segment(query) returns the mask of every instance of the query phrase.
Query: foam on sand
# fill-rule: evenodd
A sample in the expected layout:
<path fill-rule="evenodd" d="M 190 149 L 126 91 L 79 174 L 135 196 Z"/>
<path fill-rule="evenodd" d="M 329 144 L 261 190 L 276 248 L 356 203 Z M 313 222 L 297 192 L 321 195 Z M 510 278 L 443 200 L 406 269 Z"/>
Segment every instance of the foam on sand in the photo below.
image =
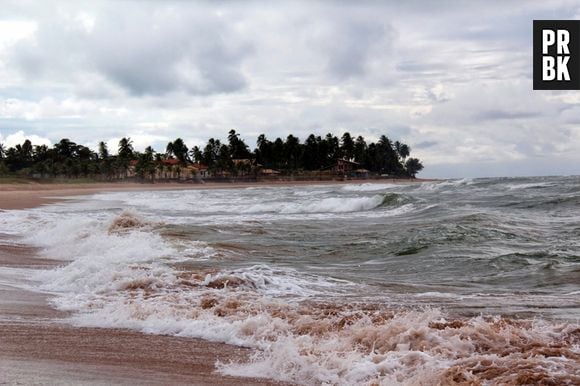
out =
<path fill-rule="evenodd" d="M 60 294 L 55 303 L 61 309 L 76 311 L 71 322 L 83 326 L 129 328 L 148 333 L 195 337 L 255 348 L 255 354 L 246 363 L 220 363 L 218 367 L 223 374 L 243 376 L 260 376 L 299 383 L 412 385 L 417 384 L 433 385 L 450 383 L 481 384 L 490 383 L 519 384 L 554 381 L 558 384 L 574 384 L 580 380 L 575 372 L 580 355 L 580 329 L 572 324 L 488 317 L 450 318 L 437 309 L 414 310 L 392 309 L 379 304 L 341 303 L 339 299 L 354 288 L 352 283 L 321 277 L 304 275 L 292 270 L 259 265 L 234 270 L 202 269 L 177 269 L 171 256 L 179 253 L 154 232 L 136 226 L 121 233 L 110 233 L 107 228 L 119 218 L 111 218 L 109 224 L 88 224 L 93 231 L 70 236 L 66 254 L 75 260 L 67 266 L 38 275 L 45 283 L 44 288 Z M 44 242 L 49 244 L 52 239 L 45 235 Z"/>
<path fill-rule="evenodd" d="M 373 215 L 384 217 L 421 207 L 421 202 L 406 189 L 404 193 L 379 194 L 330 191 L 310 198 L 272 190 L 266 197 L 238 196 L 225 192 L 215 193 L 186 213 L 178 212 L 192 205 L 186 193 L 172 193 L 170 199 L 156 198 L 150 209 L 119 213 L 119 206 L 129 199 L 119 195 L 88 216 L 81 205 L 70 210 L 45 209 L 4 216 L 0 222 L 27 235 L 25 241 L 41 248 L 43 255 L 68 263 L 51 271 L 39 272 L 36 278 L 42 282 L 42 289 L 55 294 L 55 307 L 72 312 L 71 323 L 81 326 L 126 328 L 147 333 L 200 338 L 253 348 L 255 352 L 248 361 L 219 363 L 219 370 L 225 374 L 266 377 L 303 384 L 372 385 L 509 384 L 579 384 L 580 330 L 577 323 L 490 316 L 453 316 L 440 309 L 387 305 L 391 300 L 388 290 L 373 298 L 366 285 L 333 278 L 328 274 L 308 273 L 289 256 L 281 262 L 253 254 L 240 247 L 236 259 L 219 261 L 219 249 L 237 245 L 241 230 L 259 214 L 266 213 L 283 221 L 267 224 L 272 228 L 291 219 L 312 217 L 304 214 L 320 214 L 321 219 L 332 221 L 338 217 L 369 218 Z M 187 226 L 159 225 L 158 216 L 177 220 L 187 218 Z M 448 293 L 429 290 L 406 299 L 445 297 Z M 235 226 L 216 226 L 209 218 L 221 216 Z M 260 240 L 269 248 L 277 248 L 280 240 L 269 238 Z M 166 213 L 171 201 L 181 205 L 173 216 Z M 215 242 L 211 247 L 196 235 L 209 235 Z M 413 259 L 421 254 L 402 254 L 400 259 Z M 147 196 L 142 194 L 139 205 L 145 205 Z M 339 266 L 355 269 L 353 263 Z M 568 292 L 574 294 L 577 288 L 570 286 Z M 472 181 L 462 181 L 459 185 L 470 185 Z M 407 291 L 393 294 L 407 297 Z M 293 227 L 307 224 L 291 222 Z M 374 240 L 362 239 L 363 244 Z"/>

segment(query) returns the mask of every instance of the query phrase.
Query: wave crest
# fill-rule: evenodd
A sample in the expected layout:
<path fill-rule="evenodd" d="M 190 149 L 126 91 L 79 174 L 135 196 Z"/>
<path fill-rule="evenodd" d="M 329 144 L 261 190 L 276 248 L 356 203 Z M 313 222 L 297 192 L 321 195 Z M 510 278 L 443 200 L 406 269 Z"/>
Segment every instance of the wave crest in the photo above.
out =
<path fill-rule="evenodd" d="M 131 211 L 126 210 L 112 220 L 108 228 L 108 233 L 118 233 L 134 229 L 141 228 L 152 225 L 153 224 L 144 220 L 135 213 Z"/>

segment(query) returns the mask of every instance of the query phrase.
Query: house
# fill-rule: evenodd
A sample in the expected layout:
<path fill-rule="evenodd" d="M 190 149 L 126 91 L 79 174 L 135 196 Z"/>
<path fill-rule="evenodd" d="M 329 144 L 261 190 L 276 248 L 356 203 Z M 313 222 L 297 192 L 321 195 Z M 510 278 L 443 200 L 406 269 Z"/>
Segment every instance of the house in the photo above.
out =
<path fill-rule="evenodd" d="M 239 176 L 240 175 L 246 175 L 250 173 L 254 165 L 254 164 L 253 160 L 245 158 L 234 158 L 233 157 L 232 162 Z"/>
<path fill-rule="evenodd" d="M 135 177 L 136 175 L 136 169 L 138 162 L 137 160 L 132 160 L 130 161 L 126 171 L 125 177 Z"/>
<path fill-rule="evenodd" d="M 157 164 L 156 171 L 156 178 L 161 179 L 173 179 L 181 177 L 181 170 L 180 161 L 176 159 L 171 158 L 169 159 L 165 159 L 161 160 L 159 164 Z"/>
<path fill-rule="evenodd" d="M 352 175 L 355 177 L 364 178 L 368 178 L 369 176 L 370 171 L 366 169 L 361 168 L 353 171 Z"/>
<path fill-rule="evenodd" d="M 189 166 L 192 168 L 195 173 L 196 178 L 206 178 L 211 177 L 211 174 L 208 169 L 208 166 L 205 165 L 200 163 L 194 163 Z"/>
<path fill-rule="evenodd" d="M 334 165 L 327 168 L 334 174 L 343 175 L 350 175 L 354 173 L 352 172 L 358 169 L 361 169 L 361 164 L 357 163 L 358 162 L 351 161 L 344 159 L 338 159 Z"/>
<path fill-rule="evenodd" d="M 180 164 L 180 162 L 178 159 L 170 158 L 169 159 L 165 159 L 161 160 L 161 163 L 165 165 L 175 166 Z"/>
<path fill-rule="evenodd" d="M 244 165 L 249 166 L 253 165 L 253 161 L 251 159 L 245 158 L 233 158 L 232 161 L 235 166 L 239 166 Z"/>

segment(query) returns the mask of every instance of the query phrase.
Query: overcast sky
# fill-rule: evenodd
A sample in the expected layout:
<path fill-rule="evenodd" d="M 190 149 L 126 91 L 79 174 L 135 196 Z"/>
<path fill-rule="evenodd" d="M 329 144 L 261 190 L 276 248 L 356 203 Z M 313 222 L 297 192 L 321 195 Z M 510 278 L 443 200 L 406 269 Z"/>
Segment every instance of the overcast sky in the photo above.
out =
<path fill-rule="evenodd" d="M 64 137 L 95 148 L 99 140 L 106 140 L 113 149 L 122 136 L 131 136 L 138 150 L 150 145 L 162 152 L 167 142 L 181 136 L 188 146 L 202 145 L 211 137 L 225 139 L 230 128 L 236 129 L 253 149 L 257 135 L 264 133 L 271 139 L 291 133 L 304 140 L 309 133 L 342 135 L 345 130 L 373 141 L 383 134 L 411 145 L 412 155 L 424 161 L 423 177 L 460 177 L 580 174 L 580 91 L 532 91 L 532 20 L 537 19 L 580 19 L 580 1 L 412 1 L 408 2 L 310 1 L 221 1 L 207 2 L 173 1 L 0 1 L 0 143 L 11 146 L 28 138 L 35 144 L 54 143 Z"/>

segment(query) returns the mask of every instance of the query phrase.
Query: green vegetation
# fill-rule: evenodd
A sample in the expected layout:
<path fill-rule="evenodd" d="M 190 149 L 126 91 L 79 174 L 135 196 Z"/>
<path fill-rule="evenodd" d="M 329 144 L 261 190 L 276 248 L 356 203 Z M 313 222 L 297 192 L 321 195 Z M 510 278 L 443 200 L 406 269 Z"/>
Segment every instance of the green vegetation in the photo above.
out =
<path fill-rule="evenodd" d="M 285 140 L 278 138 L 270 142 L 263 133 L 257 138 L 256 147 L 253 152 L 234 130 L 230 130 L 225 144 L 218 139 L 210 138 L 203 149 L 196 147 L 189 149 L 181 138 L 168 143 L 164 153 L 155 152 L 149 145 L 144 152 L 135 151 L 130 137 L 119 140 L 117 155 L 111 155 L 106 143 L 100 141 L 97 152 L 65 138 L 50 148 L 45 145 L 33 145 L 29 140 L 8 149 L 0 143 L 0 176 L 21 176 L 41 178 L 67 178 L 71 179 L 88 178 L 99 180 L 118 180 L 134 176 L 146 180 L 152 180 L 156 178 L 177 179 L 192 177 L 201 170 L 206 171 L 205 177 L 247 176 L 256 175 L 264 170 L 274 170 L 280 175 L 310 174 L 326 172 L 338 174 L 347 173 L 335 165 L 342 163 L 349 164 L 348 172 L 369 175 L 388 175 L 394 177 L 413 177 L 424 168 L 417 158 L 410 158 L 410 147 L 398 141 L 393 142 L 383 135 L 377 143 L 367 143 L 363 137 L 352 138 L 348 131 L 339 138 L 330 133 L 323 137 L 312 134 L 303 143 L 290 133 Z"/>

